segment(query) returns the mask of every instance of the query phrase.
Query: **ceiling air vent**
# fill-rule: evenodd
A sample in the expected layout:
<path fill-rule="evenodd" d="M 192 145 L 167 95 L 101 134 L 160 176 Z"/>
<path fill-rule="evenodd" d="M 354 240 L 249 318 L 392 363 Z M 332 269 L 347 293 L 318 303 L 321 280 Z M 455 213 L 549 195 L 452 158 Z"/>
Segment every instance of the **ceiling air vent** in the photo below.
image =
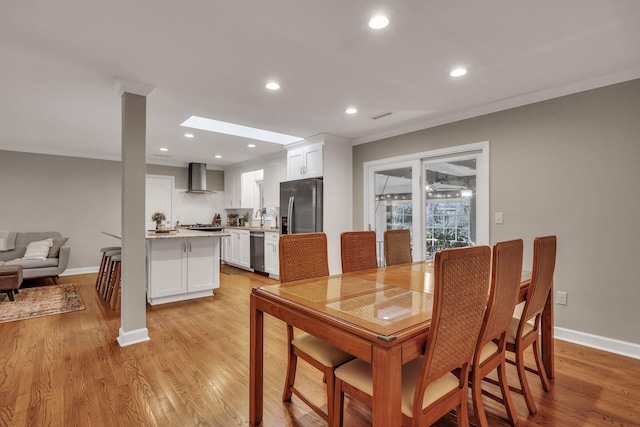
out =
<path fill-rule="evenodd" d="M 385 112 L 381 113 L 371 117 L 371 119 L 376 120 L 386 117 L 392 114 L 392 112 Z"/>

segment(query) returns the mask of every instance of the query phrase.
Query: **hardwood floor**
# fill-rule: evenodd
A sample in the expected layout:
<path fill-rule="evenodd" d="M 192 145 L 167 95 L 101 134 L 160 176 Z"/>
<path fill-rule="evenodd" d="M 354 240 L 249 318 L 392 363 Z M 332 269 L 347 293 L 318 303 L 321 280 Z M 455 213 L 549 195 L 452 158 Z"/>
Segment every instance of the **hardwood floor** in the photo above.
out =
<path fill-rule="evenodd" d="M 120 312 L 111 310 L 94 291 L 94 274 L 62 277 L 59 283 L 79 283 L 86 310 L 64 314 L 0 324 L 0 426 L 244 426 L 248 425 L 249 295 L 252 287 L 276 282 L 262 276 L 247 273 L 235 275 L 222 275 L 222 285 L 214 297 L 147 308 L 147 323 L 151 341 L 121 349 L 116 341 L 120 324 Z M 522 396 L 514 395 L 520 426 L 640 426 L 640 361 L 558 341 L 556 345 L 556 375 L 550 393 L 544 393 L 533 373 L 529 378 L 538 408 L 538 414 L 529 418 Z M 265 383 L 264 426 L 320 426 L 326 424 L 295 396 L 290 404 L 281 403 L 281 396 L 286 364 L 285 325 L 265 315 Z M 319 402 L 323 400 L 322 380 L 315 370 L 300 362 L 297 383 Z M 347 398 L 345 405 L 345 427 L 369 426 L 371 418 L 369 408 Z M 486 400 L 489 423 L 496 426 L 508 425 L 502 408 Z M 444 418 L 437 426 L 456 426 L 455 418 Z M 515 368 L 508 366 L 510 384 L 516 384 Z M 50 285 L 50 281 L 31 281 L 26 285 Z"/>

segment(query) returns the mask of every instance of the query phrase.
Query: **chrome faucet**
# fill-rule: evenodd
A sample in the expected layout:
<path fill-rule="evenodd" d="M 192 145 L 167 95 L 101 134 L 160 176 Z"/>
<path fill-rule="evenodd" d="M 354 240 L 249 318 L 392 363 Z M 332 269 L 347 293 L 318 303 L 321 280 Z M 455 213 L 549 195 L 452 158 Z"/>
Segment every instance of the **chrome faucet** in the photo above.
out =
<path fill-rule="evenodd" d="M 257 209 L 255 214 L 254 217 L 254 218 L 258 218 L 259 216 L 260 222 L 260 228 L 263 228 L 265 223 L 264 214 L 266 213 L 265 210 L 266 209 Z"/>

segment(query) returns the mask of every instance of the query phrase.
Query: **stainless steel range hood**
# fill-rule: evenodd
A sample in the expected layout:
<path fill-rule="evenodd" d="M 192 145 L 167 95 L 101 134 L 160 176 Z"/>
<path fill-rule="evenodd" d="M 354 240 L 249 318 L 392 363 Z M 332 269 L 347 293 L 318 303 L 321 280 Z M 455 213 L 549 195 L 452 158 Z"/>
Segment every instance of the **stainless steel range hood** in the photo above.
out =
<path fill-rule="evenodd" d="M 202 163 L 190 163 L 189 166 L 188 189 L 187 193 L 204 194 L 215 194 L 215 192 L 206 189 L 206 164 Z"/>

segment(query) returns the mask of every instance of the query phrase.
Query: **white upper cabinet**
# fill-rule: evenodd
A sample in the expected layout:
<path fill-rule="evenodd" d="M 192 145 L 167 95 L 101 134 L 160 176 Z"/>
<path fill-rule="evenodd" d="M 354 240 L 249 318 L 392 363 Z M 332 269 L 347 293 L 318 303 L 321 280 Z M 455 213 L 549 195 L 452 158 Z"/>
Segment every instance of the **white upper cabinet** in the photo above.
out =
<path fill-rule="evenodd" d="M 287 157 L 287 179 L 292 180 L 313 177 L 319 177 L 323 175 L 323 143 L 313 143 L 297 146 L 292 148 L 288 148 Z"/>
<path fill-rule="evenodd" d="M 242 175 L 240 170 L 225 170 L 224 177 L 224 186 L 225 208 L 241 208 Z"/>
<path fill-rule="evenodd" d="M 243 173 L 241 169 L 230 169 L 225 171 L 225 209 L 255 209 L 259 204 L 259 199 L 258 183 L 263 181 L 263 169 Z"/>

